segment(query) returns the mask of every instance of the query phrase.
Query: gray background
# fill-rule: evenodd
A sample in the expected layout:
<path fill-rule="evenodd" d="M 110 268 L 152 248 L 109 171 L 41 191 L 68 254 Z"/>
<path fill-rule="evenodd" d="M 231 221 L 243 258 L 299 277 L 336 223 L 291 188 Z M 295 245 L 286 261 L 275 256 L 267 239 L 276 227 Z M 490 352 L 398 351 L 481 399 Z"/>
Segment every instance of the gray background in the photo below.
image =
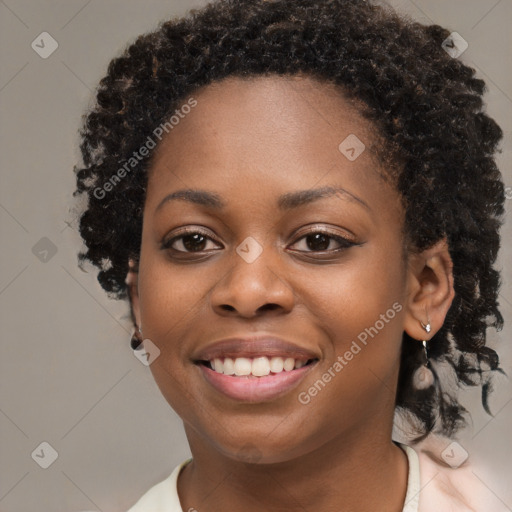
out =
<path fill-rule="evenodd" d="M 95 272 L 80 272 L 75 257 L 82 243 L 70 222 L 74 182 L 73 167 L 79 160 L 77 131 L 98 80 L 105 74 L 108 61 L 140 33 L 154 29 L 159 21 L 205 3 L 201 1 L 169 0 L 88 0 L 0 0 L 1 30 L 0 122 L 1 144 L 0 228 L 2 245 L 0 284 L 0 325 L 2 340 L 0 371 L 0 510 L 5 512 L 98 510 L 118 512 L 125 510 L 152 485 L 166 477 L 189 453 L 181 422 L 161 396 L 148 370 L 128 350 L 131 328 L 126 304 L 108 299 L 96 282 Z M 508 188 L 507 215 L 512 209 L 511 143 L 512 91 L 510 60 L 512 0 L 452 1 L 397 0 L 390 3 L 420 21 L 440 23 L 461 34 L 470 44 L 461 59 L 475 67 L 488 84 L 488 110 L 506 132 L 499 161 Z M 459 440 L 472 457 L 483 461 L 485 468 L 477 476 L 512 510 L 512 494 L 504 482 L 511 477 L 510 455 L 512 422 L 511 383 L 502 377 L 490 402 L 496 415 L 492 419 L 481 409 L 479 392 L 475 388 L 463 394 L 463 401 L 473 413 L 473 425 Z M 502 228 L 504 242 L 499 265 L 503 270 L 502 311 L 507 321 L 512 319 L 512 297 L 511 258 L 511 221 Z M 503 368 L 512 376 L 511 326 L 507 323 L 502 333 L 490 334 L 490 344 L 501 352 Z M 42 59 L 30 46 L 42 31 L 48 31 L 60 46 L 48 59 Z M 30 455 L 45 440 L 58 452 L 58 459 L 47 469 L 40 468 Z M 45 256 L 40 247 L 51 251 Z"/>

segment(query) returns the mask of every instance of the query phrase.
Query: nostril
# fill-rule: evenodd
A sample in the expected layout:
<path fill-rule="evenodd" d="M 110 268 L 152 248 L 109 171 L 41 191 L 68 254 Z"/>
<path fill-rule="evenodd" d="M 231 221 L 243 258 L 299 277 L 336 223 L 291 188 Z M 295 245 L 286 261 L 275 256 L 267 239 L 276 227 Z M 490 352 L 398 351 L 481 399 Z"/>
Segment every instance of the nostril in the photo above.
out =
<path fill-rule="evenodd" d="M 277 309 L 275 308 L 279 308 L 279 305 L 278 305 L 274 303 L 269 303 L 271 304 L 266 304 L 260 307 L 259 309 L 264 311 L 265 310 L 272 310 L 270 311 Z"/>

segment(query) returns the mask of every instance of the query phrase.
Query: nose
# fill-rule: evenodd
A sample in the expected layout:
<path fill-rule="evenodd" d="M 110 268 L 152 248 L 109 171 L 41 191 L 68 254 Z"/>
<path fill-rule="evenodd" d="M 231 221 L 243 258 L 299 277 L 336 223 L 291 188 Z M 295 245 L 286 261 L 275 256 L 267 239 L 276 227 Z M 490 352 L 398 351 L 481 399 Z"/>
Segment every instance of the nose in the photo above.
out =
<path fill-rule="evenodd" d="M 255 261 L 249 263 L 236 253 L 232 256 L 234 261 L 229 271 L 223 276 L 212 290 L 211 299 L 213 309 L 219 314 L 224 316 L 235 315 L 251 318 L 260 315 L 266 311 L 272 311 L 278 314 L 289 313 L 293 308 L 295 301 L 293 289 L 286 280 L 286 276 L 283 270 L 283 263 L 278 261 L 279 256 L 273 253 L 271 249 L 266 248 Z"/>

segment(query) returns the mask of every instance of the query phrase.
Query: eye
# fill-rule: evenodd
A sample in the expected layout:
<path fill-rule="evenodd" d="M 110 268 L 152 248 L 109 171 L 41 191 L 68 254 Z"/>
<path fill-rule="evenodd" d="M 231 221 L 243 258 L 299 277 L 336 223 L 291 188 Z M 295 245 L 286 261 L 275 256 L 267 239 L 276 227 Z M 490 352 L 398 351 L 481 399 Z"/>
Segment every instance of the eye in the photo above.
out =
<path fill-rule="evenodd" d="M 220 245 L 204 231 L 195 227 L 194 229 L 188 229 L 181 231 L 181 233 L 167 240 L 162 243 L 162 249 L 170 250 L 176 253 L 200 253 L 211 250 L 215 250 L 215 246 Z M 213 242 L 214 247 L 208 247 L 210 242 Z"/>
<path fill-rule="evenodd" d="M 176 255 L 199 254 L 207 252 L 212 252 L 222 248 L 221 244 L 214 239 L 208 232 L 199 228 L 188 228 L 181 231 L 162 243 L 162 249 L 170 251 Z M 359 244 L 346 237 L 316 228 L 301 236 L 292 246 L 300 246 L 293 251 L 303 253 L 324 253 L 329 254 L 338 253 L 348 248 Z"/>
<path fill-rule="evenodd" d="M 302 248 L 296 249 L 297 252 L 326 252 L 328 253 L 339 252 L 350 247 L 357 245 L 354 241 L 340 235 L 335 234 L 331 232 L 324 231 L 317 228 L 307 233 L 296 241 L 293 245 L 302 245 Z M 333 243 L 336 247 L 332 247 Z"/>

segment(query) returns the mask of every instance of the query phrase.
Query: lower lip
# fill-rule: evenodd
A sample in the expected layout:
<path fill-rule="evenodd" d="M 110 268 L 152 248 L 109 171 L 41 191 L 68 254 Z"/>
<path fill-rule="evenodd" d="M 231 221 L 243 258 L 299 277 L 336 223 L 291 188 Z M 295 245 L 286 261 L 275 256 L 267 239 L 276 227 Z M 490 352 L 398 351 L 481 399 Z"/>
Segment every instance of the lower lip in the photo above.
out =
<path fill-rule="evenodd" d="M 317 362 L 316 360 L 308 365 L 300 368 L 289 371 L 284 371 L 277 374 L 261 377 L 231 376 L 222 374 L 215 371 L 202 364 L 197 364 L 208 382 L 218 391 L 231 398 L 239 401 L 252 402 L 257 402 L 270 401 L 279 397 L 287 393 L 299 383 Z"/>

